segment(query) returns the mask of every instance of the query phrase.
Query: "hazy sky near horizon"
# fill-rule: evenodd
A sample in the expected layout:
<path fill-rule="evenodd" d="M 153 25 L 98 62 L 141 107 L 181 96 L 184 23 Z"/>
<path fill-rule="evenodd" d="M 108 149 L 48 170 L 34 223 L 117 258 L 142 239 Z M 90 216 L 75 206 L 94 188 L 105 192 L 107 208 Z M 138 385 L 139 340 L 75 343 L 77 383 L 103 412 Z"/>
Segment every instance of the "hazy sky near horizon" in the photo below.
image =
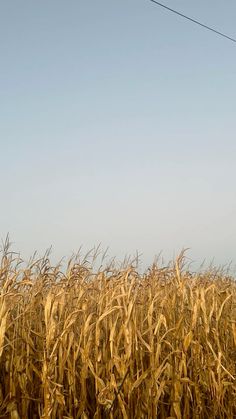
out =
<path fill-rule="evenodd" d="M 236 263 L 236 193 L 235 189 L 236 159 L 235 109 L 236 99 L 236 44 L 194 25 L 156 6 L 148 0 L 129 0 L 71 1 L 59 0 L 25 1 L 7 0 L 0 3 L 0 49 L 1 53 L 0 102 L 0 172 L 1 186 L 0 235 L 2 239 L 9 232 L 14 248 L 27 256 L 37 250 L 41 253 L 52 244 L 55 257 L 69 256 L 82 245 L 87 249 L 101 242 L 104 248 L 109 247 L 109 254 L 121 258 L 126 254 L 142 253 L 144 263 L 151 263 L 155 255 L 161 251 L 166 258 L 172 258 L 184 247 L 192 248 L 187 255 L 197 261 L 215 258 L 216 264 Z M 163 0 L 163 3 L 235 37 L 236 2 L 232 0 L 187 1 Z"/>

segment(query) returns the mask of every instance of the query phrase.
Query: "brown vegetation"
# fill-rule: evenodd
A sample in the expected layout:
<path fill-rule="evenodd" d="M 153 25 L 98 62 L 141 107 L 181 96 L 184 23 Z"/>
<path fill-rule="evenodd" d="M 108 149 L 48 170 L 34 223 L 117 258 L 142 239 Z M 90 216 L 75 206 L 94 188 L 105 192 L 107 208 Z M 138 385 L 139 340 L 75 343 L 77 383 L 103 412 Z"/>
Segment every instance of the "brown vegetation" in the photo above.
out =
<path fill-rule="evenodd" d="M 62 273 L 58 267 L 52 267 L 47 257 L 31 263 L 25 268 L 14 259 L 14 255 L 4 252 L 0 269 L 0 417 L 13 419 L 22 418 L 170 418 L 236 418 L 236 284 L 230 277 L 214 270 L 200 274 L 191 274 L 182 267 L 182 259 L 164 269 L 155 265 L 141 276 L 132 267 L 99 271 L 95 274 L 83 263 L 70 262 L 66 273 Z"/>

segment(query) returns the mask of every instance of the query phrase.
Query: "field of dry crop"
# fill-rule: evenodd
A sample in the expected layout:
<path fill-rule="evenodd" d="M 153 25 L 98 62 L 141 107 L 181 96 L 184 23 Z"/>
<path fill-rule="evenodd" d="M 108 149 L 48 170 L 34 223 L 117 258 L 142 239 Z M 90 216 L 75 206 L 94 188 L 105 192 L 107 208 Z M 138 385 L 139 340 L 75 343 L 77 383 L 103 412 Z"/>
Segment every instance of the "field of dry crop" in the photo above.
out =
<path fill-rule="evenodd" d="M 5 252 L 2 256 L 0 271 L 0 417 L 14 419 L 61 418 L 175 418 L 198 419 L 236 417 L 236 284 L 230 277 L 213 269 L 199 274 L 190 274 L 183 266 L 182 258 L 164 268 L 153 265 L 144 275 L 139 275 L 132 266 L 121 269 L 109 268 L 95 273 L 85 263 L 69 262 L 66 273 L 52 266 L 47 258 L 30 262 L 26 268 L 12 254 Z"/>

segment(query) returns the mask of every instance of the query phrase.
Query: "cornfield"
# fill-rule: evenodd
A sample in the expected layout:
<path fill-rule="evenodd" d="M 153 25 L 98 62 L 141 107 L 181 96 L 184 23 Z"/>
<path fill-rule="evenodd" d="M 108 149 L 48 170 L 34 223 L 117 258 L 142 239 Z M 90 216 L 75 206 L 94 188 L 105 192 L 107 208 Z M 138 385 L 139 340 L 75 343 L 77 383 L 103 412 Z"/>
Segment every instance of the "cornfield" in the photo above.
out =
<path fill-rule="evenodd" d="M 38 260 L 31 260 L 25 267 L 18 258 L 5 249 L 2 254 L 0 270 L 0 417 L 13 419 L 24 418 L 60 419 L 87 418 L 203 418 L 236 418 L 236 284 L 230 276 L 214 269 L 198 273 L 191 273 L 185 268 L 183 255 L 165 267 L 155 264 L 142 275 L 131 265 L 119 269 L 113 266 L 95 271 L 84 262 L 70 261 L 65 271 L 61 271 L 59 266 L 52 266 L 47 256 Z"/>

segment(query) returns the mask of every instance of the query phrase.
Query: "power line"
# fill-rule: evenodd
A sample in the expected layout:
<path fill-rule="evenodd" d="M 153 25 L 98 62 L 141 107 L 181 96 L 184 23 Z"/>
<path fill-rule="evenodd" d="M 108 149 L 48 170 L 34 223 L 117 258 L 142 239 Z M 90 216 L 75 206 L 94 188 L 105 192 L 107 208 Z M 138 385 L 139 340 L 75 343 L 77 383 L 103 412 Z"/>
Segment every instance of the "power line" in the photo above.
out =
<path fill-rule="evenodd" d="M 236 39 L 233 38 L 217 30 L 202 23 L 192 18 L 177 11 L 155 0 L 149 0 L 152 2 L 161 7 L 178 15 L 200 26 L 217 34 L 231 41 L 236 43 Z"/>

